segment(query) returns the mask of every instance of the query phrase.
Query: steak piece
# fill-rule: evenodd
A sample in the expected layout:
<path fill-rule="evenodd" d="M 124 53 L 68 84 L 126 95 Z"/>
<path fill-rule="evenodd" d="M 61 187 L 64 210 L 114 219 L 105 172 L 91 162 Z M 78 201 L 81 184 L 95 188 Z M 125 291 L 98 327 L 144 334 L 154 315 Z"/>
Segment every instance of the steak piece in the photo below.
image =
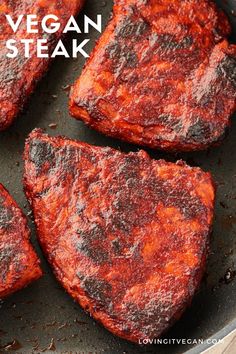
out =
<path fill-rule="evenodd" d="M 0 54 L 1 58 L 0 67 L 0 131 L 9 127 L 19 112 L 23 107 L 29 96 L 34 89 L 36 84 L 47 70 L 50 62 L 50 58 L 37 58 L 36 44 L 34 47 L 35 54 L 30 58 L 24 58 L 24 48 L 23 44 L 17 43 L 17 47 L 19 51 L 19 55 L 15 58 L 7 58 L 6 55 L 8 51 L 6 47 L 6 41 L 9 39 L 14 39 L 18 41 L 22 39 L 32 39 L 35 41 L 42 38 L 48 40 L 49 51 L 52 52 L 61 36 L 64 28 L 71 15 L 77 14 L 81 8 L 84 0 L 29 0 L 25 1 L 19 0 L 2 0 L 0 7 Z M 25 16 L 19 28 L 15 34 L 4 16 L 9 13 L 15 22 L 19 15 L 36 15 L 39 21 L 46 15 L 51 14 L 58 16 L 61 26 L 60 30 L 53 34 L 43 33 L 41 28 L 39 28 L 39 33 L 32 34 L 26 33 L 26 20 Z"/>
<path fill-rule="evenodd" d="M 223 138 L 230 123 L 230 117 L 236 106 L 236 46 L 230 45 L 226 39 L 231 30 L 228 20 L 221 10 L 218 10 L 213 2 L 205 0 L 115 0 L 113 16 L 92 54 L 80 77 L 72 89 L 70 100 L 70 109 L 71 115 L 104 134 L 130 142 L 154 148 L 179 151 L 201 150 L 215 144 Z"/>
<path fill-rule="evenodd" d="M 50 137 L 35 129 L 27 140 L 24 154 L 25 164 L 24 184 L 26 195 L 32 206 L 40 244 L 59 281 L 73 298 L 98 321 L 114 334 L 136 343 L 141 339 L 158 337 L 176 321 L 190 303 L 203 275 L 208 248 L 209 234 L 212 223 L 214 203 L 214 188 L 211 175 L 198 168 L 190 168 L 183 162 L 173 163 L 153 160 L 144 152 L 125 154 L 110 148 L 97 147 L 60 137 Z"/>
<path fill-rule="evenodd" d="M 1 299 L 26 286 L 33 281 L 38 279 L 42 274 L 40 266 L 40 262 L 29 240 L 30 236 L 30 232 L 28 227 L 26 218 L 16 203 L 9 194 L 7 190 L 0 184 L 0 299 Z"/>

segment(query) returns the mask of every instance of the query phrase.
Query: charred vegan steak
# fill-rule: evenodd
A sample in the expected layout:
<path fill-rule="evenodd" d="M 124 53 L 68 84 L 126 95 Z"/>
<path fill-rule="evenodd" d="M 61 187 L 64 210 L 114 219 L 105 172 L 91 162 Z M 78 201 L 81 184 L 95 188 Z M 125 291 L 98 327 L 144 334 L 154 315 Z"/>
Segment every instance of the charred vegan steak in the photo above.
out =
<path fill-rule="evenodd" d="M 4 187 L 0 183 L 0 299 L 1 299 L 24 287 L 33 281 L 39 278 L 42 274 L 39 260 L 30 242 L 30 232 L 28 228 L 26 218 L 20 209 Z"/>
<path fill-rule="evenodd" d="M 53 50 L 62 34 L 64 28 L 71 15 L 77 14 L 81 8 L 83 0 L 19 0 L 2 0 L 0 6 L 0 54 L 1 58 L 0 65 L 0 130 L 4 130 L 10 126 L 16 116 L 22 108 L 33 90 L 37 82 L 47 70 L 49 65 L 49 58 L 37 58 L 36 43 L 34 47 L 35 53 L 30 58 L 26 58 L 23 54 L 23 44 L 18 45 L 19 55 L 15 58 L 7 58 L 8 49 L 6 47 L 6 43 L 8 39 L 16 39 L 14 40 L 29 39 L 35 41 L 38 39 L 48 39 L 49 52 Z M 38 33 L 27 33 L 26 26 L 26 16 L 24 16 L 16 33 L 13 32 L 6 19 L 5 15 L 10 15 L 14 22 L 21 15 L 36 15 L 39 22 L 47 15 L 52 14 L 57 16 L 61 25 L 60 30 L 52 34 L 43 33 L 42 27 L 38 29 Z"/>
<path fill-rule="evenodd" d="M 115 0 L 113 16 L 71 92 L 70 103 L 71 115 L 104 134 L 137 144 L 168 150 L 185 151 L 205 149 L 221 140 L 230 124 L 230 117 L 236 106 L 236 46 L 228 44 L 227 37 L 231 31 L 227 17 L 209 0 Z"/>
<path fill-rule="evenodd" d="M 43 250 L 59 281 L 73 298 L 79 302 L 82 307 L 114 334 L 136 343 L 141 339 L 158 337 L 176 321 L 190 303 L 203 275 L 208 247 L 208 241 L 212 223 L 214 202 L 214 188 L 211 175 L 198 168 L 190 168 L 184 162 L 173 163 L 153 160 L 144 152 L 125 154 L 110 148 L 97 147 L 60 137 L 50 137 L 35 129 L 27 140 L 24 154 L 25 164 L 24 186 L 27 197 L 32 206 L 39 239 Z"/>

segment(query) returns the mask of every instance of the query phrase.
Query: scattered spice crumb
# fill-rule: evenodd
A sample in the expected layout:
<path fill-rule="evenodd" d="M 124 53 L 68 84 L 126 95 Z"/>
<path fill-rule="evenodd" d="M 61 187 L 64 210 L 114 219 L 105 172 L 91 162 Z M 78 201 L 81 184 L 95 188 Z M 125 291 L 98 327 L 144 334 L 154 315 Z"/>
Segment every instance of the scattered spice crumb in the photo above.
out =
<path fill-rule="evenodd" d="M 51 351 L 56 351 L 56 347 L 54 342 L 54 338 L 52 338 L 50 344 L 45 348 L 41 350 L 42 352 Z"/>
<path fill-rule="evenodd" d="M 236 271 L 234 270 L 231 269 L 233 268 L 228 268 L 223 278 L 220 279 L 221 284 L 223 281 L 226 285 L 227 284 L 231 283 L 234 279 L 236 275 Z"/>
<path fill-rule="evenodd" d="M 62 86 L 62 90 L 67 92 L 70 91 L 71 85 L 67 84 L 69 85 L 66 85 Z"/>
<path fill-rule="evenodd" d="M 50 129 L 56 129 L 57 127 L 57 123 L 51 123 L 48 125 Z"/>
<path fill-rule="evenodd" d="M 228 209 L 228 207 L 225 203 L 221 201 L 220 203 L 221 207 L 225 208 L 223 209 Z"/>
<path fill-rule="evenodd" d="M 18 340 L 13 340 L 13 341 L 5 345 L 0 347 L 0 349 L 3 349 L 5 351 L 15 351 L 21 348 L 22 348 L 22 346 Z"/>

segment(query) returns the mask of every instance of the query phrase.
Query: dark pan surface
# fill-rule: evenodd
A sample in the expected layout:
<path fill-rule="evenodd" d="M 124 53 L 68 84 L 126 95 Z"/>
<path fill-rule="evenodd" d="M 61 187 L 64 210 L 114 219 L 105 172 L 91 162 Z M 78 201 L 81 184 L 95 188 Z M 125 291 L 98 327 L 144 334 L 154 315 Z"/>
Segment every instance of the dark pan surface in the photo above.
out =
<path fill-rule="evenodd" d="M 43 278 L 26 289 L 14 295 L 1 303 L 0 314 L 0 352 L 5 352 L 4 345 L 16 341 L 9 352 L 25 353 L 40 352 L 51 353 L 53 349 L 58 353 L 105 353 L 109 354 L 134 353 L 181 353 L 188 349 L 188 346 L 156 346 L 140 348 L 117 338 L 112 335 L 85 314 L 58 285 L 37 244 L 34 227 L 31 221 L 33 243 L 41 257 L 45 274 Z M 211 252 L 208 263 L 207 273 L 200 290 L 195 298 L 191 307 L 182 318 L 168 334 L 168 338 L 208 338 L 236 319 L 236 277 L 234 278 L 236 267 L 236 150 L 236 124 L 234 120 L 229 135 L 223 145 L 206 152 L 186 154 L 175 156 L 153 151 L 149 151 L 154 158 L 164 158 L 168 160 L 183 158 L 191 165 L 200 165 L 204 170 L 211 171 L 218 185 L 218 196 L 216 206 L 216 214 L 211 244 Z M 59 59 L 54 62 L 48 74 L 41 82 L 23 114 L 18 119 L 14 126 L 0 136 L 0 180 L 9 190 L 27 214 L 29 210 L 22 188 L 22 176 L 23 164 L 21 159 L 25 138 L 32 129 L 36 127 L 44 128 L 49 134 L 56 135 L 61 134 L 93 144 L 113 146 L 124 151 L 137 150 L 138 148 L 102 136 L 86 127 L 81 123 L 69 117 L 67 106 L 68 101 L 67 92 L 65 86 L 72 83 L 79 74 L 85 59 L 80 57 L 76 60 L 70 59 Z M 102 13 L 104 27 L 109 15 L 113 1 L 87 0 L 84 12 L 94 19 L 97 13 Z M 228 8 L 230 14 L 233 7 L 236 13 L 236 1 L 219 1 L 221 5 Z M 89 36 L 93 38 L 90 44 L 90 50 L 99 34 L 95 31 Z M 49 127 L 50 123 L 57 123 L 57 128 L 53 130 Z M 235 25 L 236 33 L 236 17 L 230 16 Z M 228 268 L 230 279 L 226 279 Z M 78 37 L 83 40 L 83 34 Z"/>

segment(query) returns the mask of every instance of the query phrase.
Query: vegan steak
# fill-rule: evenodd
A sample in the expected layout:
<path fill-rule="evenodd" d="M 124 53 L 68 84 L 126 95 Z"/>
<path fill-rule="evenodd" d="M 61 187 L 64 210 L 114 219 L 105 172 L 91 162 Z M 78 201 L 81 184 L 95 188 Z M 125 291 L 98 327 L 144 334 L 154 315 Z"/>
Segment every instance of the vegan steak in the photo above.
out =
<path fill-rule="evenodd" d="M 23 44 L 18 48 L 19 54 L 14 58 L 7 58 L 8 50 L 6 46 L 6 42 L 11 39 L 18 40 L 24 39 L 28 40 L 47 39 L 50 53 L 55 47 L 62 34 L 64 28 L 71 15 L 77 14 L 82 6 L 83 0 L 18 0 L 2 0 L 0 6 L 0 44 L 1 42 L 0 53 L 1 58 L 0 67 L 0 131 L 9 127 L 19 112 L 23 107 L 29 96 L 32 92 L 37 82 L 44 75 L 48 68 L 50 59 L 38 57 L 35 42 L 33 50 L 34 54 L 27 58 L 24 54 Z M 38 29 L 38 33 L 28 33 L 26 23 L 26 15 L 36 15 L 39 22 L 48 14 L 57 16 L 61 25 L 60 29 L 55 33 L 49 34 L 43 32 L 42 28 Z M 20 14 L 24 16 L 15 34 L 13 30 L 6 19 L 6 15 L 10 15 L 15 23 Z M 32 29 L 35 30 L 35 25 Z"/>
<path fill-rule="evenodd" d="M 113 16 L 86 64 L 79 79 L 75 83 L 70 96 L 70 111 L 72 116 L 83 121 L 93 128 L 107 135 L 140 145 L 172 151 L 181 151 L 202 150 L 219 143 L 223 138 L 230 124 L 230 117 L 236 109 L 236 46 L 228 43 L 227 38 L 231 31 L 228 19 L 212 0 L 115 0 Z"/>
<path fill-rule="evenodd" d="M 28 227 L 26 218 L 16 203 L 9 194 L 7 190 L 0 184 L 0 299 L 1 299 L 26 286 L 33 281 L 41 277 L 42 273 L 39 260 L 30 242 L 30 232 Z"/>
<path fill-rule="evenodd" d="M 130 341 L 137 342 L 145 338 L 154 338 L 159 336 L 165 331 L 179 318 L 190 303 L 203 275 L 208 248 L 209 235 L 212 223 L 215 193 L 211 175 L 198 168 L 190 168 L 183 162 L 171 163 L 153 160 L 143 151 L 126 154 L 107 147 L 98 147 L 60 137 L 50 137 L 39 130 L 34 130 L 26 142 L 24 155 L 25 163 L 24 185 L 27 198 L 32 206 L 39 240 L 43 250 L 58 280 L 73 298 L 98 321 L 114 334 Z"/>

